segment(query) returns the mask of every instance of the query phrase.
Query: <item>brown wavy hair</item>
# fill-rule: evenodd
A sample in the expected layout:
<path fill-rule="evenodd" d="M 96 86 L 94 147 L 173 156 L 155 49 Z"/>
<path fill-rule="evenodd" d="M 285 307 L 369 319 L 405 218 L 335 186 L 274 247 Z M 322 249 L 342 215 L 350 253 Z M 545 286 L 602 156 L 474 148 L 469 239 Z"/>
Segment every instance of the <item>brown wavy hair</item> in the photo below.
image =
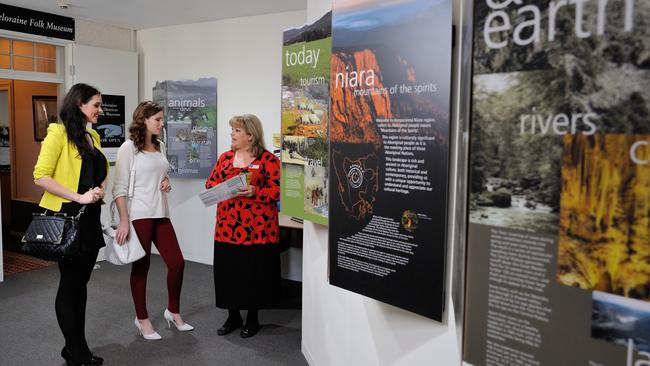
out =
<path fill-rule="evenodd" d="M 144 101 L 137 106 L 133 114 L 133 119 L 129 128 L 130 138 L 134 143 L 138 151 L 142 151 L 145 147 L 146 132 L 147 128 L 145 124 L 145 120 L 164 110 L 164 108 L 160 105 L 151 101 Z M 152 135 L 152 142 L 157 150 L 160 151 L 160 143 L 157 135 Z"/>

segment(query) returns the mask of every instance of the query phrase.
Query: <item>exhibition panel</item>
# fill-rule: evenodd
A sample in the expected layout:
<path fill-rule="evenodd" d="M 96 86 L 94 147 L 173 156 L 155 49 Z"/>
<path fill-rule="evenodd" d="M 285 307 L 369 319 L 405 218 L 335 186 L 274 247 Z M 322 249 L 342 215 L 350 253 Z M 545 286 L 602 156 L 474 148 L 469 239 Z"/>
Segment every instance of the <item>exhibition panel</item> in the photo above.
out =
<path fill-rule="evenodd" d="M 188 80 L 176 81 L 168 80 L 161 82 L 157 82 L 153 89 L 153 100 L 164 108 L 167 157 L 170 164 L 170 176 L 186 178 L 208 178 L 217 156 L 216 130 L 217 126 L 217 78 L 201 78 L 197 80 Z"/>
<path fill-rule="evenodd" d="M 301 27 L 286 30 L 283 35 L 282 72 L 282 107 L 281 130 L 282 134 L 281 209 L 284 214 L 326 225 L 328 221 L 329 191 L 329 151 L 328 130 L 329 123 L 331 32 L 331 11 L 316 21 Z"/>
<path fill-rule="evenodd" d="M 650 126 L 648 122 L 650 105 L 650 54 L 649 3 L 630 0 L 589 2 L 527 1 L 475 1 L 472 110 L 471 123 L 469 217 L 464 360 L 474 365 L 650 365 Z"/>
<path fill-rule="evenodd" d="M 445 303 L 445 272 L 447 229 L 447 203 L 452 20 L 452 2 L 415 0 L 397 2 L 378 6 L 372 1 L 346 1 L 333 2 L 331 77 L 330 172 L 330 196 L 329 257 L 330 283 L 436 320 L 442 321 Z"/>

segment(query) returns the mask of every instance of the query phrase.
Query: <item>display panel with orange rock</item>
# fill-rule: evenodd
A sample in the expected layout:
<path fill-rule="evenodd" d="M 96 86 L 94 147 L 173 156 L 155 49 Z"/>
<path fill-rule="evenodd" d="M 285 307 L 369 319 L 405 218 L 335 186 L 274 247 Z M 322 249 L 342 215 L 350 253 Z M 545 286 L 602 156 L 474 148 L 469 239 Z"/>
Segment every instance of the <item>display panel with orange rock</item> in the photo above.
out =
<path fill-rule="evenodd" d="M 330 283 L 438 321 L 442 320 L 444 308 L 449 138 L 449 98 L 451 66 L 451 1 L 406 0 L 379 5 L 372 1 L 341 0 L 333 3 L 333 32 L 330 80 L 331 92 L 330 152 L 331 172 L 329 244 Z"/>

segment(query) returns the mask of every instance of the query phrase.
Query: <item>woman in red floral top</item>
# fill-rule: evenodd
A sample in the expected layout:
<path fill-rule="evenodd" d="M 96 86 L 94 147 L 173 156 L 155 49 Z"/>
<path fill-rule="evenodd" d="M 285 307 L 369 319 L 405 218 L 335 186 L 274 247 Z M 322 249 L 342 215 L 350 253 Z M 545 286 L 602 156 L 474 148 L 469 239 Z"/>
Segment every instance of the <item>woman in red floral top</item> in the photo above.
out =
<path fill-rule="evenodd" d="M 280 162 L 274 155 L 265 149 L 261 123 L 255 115 L 234 116 L 230 121 L 231 129 L 232 150 L 222 153 L 206 183 L 206 188 L 210 188 L 236 175 L 245 174 L 249 176 L 248 188 L 239 192 L 237 197 L 222 202 L 218 204 L 214 238 L 215 244 L 213 266 L 217 307 L 229 310 L 227 321 L 216 331 L 220 335 L 225 335 L 240 327 L 243 323 L 239 310 L 248 309 L 246 321 L 240 333 L 244 339 L 253 336 L 259 331 L 258 309 L 271 306 L 279 292 L 280 270 L 279 252 L 277 244 L 279 240 L 278 210 L 277 203 L 280 193 Z"/>

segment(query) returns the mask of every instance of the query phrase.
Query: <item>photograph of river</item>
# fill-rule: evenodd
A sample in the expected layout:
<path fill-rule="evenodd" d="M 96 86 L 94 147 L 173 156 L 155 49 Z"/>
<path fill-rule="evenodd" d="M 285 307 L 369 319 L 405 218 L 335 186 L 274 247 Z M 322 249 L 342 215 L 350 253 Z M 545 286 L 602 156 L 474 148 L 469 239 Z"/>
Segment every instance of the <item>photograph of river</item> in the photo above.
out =
<path fill-rule="evenodd" d="M 474 223 L 478 223 L 486 225 L 506 227 L 514 229 L 525 230 L 530 230 L 535 227 L 535 231 L 550 233 L 557 231 L 558 219 L 558 215 L 554 213 L 551 206 L 541 203 L 537 203 L 535 208 L 530 207 L 530 203 L 524 195 L 511 195 L 511 206 L 508 208 L 503 208 L 492 206 L 478 206 L 471 210 L 470 215 L 470 221 Z"/>
<path fill-rule="evenodd" d="M 548 86 L 544 71 L 531 71 L 496 74 L 474 75 L 474 101 L 472 127 L 471 152 L 472 156 L 470 168 L 471 180 L 470 209 L 470 222 L 480 224 L 554 234 L 558 233 L 559 211 L 559 197 L 561 178 L 562 137 L 555 134 L 547 134 L 535 127 L 531 113 L 543 113 L 548 107 L 539 98 L 545 94 L 541 91 Z"/>

